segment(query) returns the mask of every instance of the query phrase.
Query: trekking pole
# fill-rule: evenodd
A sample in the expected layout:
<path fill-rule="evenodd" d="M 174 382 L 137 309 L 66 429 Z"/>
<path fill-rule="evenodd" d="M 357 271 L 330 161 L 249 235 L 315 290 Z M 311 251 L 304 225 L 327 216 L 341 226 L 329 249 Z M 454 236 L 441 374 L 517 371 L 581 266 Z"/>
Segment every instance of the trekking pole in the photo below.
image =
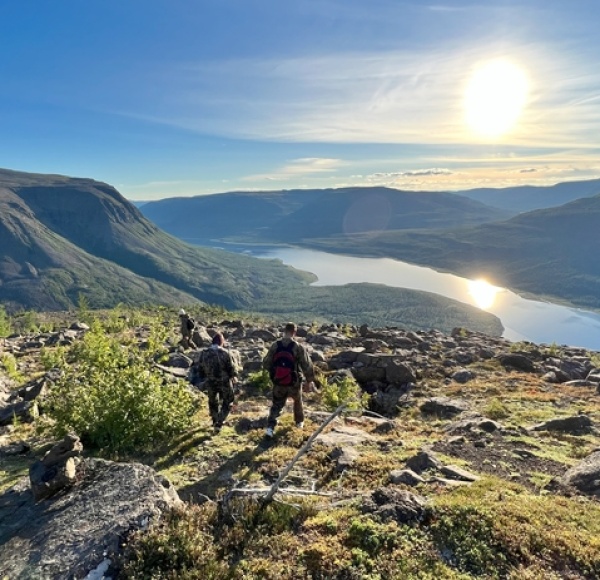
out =
<path fill-rule="evenodd" d="M 282 482 L 287 476 L 296 463 L 309 449 L 316 438 L 325 428 L 331 422 L 346 408 L 347 404 L 341 404 L 327 419 L 309 438 L 296 454 L 291 461 L 281 473 L 266 495 L 263 499 L 260 506 L 259 511 L 272 501 L 274 496 Z"/>

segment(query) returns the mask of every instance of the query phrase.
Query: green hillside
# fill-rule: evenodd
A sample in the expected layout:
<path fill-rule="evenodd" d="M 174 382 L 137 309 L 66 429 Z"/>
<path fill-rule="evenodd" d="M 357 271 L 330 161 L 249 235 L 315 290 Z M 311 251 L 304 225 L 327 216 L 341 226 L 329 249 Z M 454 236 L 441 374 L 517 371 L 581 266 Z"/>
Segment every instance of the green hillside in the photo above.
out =
<path fill-rule="evenodd" d="M 485 276 L 498 285 L 567 301 L 583 307 L 600 308 L 600 237 L 597 232 L 600 221 L 600 195 L 577 200 L 563 206 L 526 213 L 505 221 L 482 226 L 445 231 L 417 231 L 384 233 L 376 237 L 366 236 L 348 236 L 325 240 L 309 240 L 305 245 L 312 247 L 357 255 L 385 256 L 456 273 L 471 278 Z"/>

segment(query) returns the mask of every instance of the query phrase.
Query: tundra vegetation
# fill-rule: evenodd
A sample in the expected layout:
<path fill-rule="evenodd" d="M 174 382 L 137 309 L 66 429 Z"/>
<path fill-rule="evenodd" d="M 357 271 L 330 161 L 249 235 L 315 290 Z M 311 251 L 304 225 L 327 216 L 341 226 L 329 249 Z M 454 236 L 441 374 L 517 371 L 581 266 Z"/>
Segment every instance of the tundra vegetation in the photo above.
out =
<path fill-rule="evenodd" d="M 221 434 L 213 435 L 205 395 L 166 370 L 169 356 L 177 352 L 177 311 L 166 307 L 93 311 L 84 302 L 77 313 L 36 313 L 24 335 L 35 328 L 59 329 L 84 316 L 90 329 L 71 345 L 23 348 L 0 357 L 0 377 L 14 388 L 55 368 L 56 377 L 31 418 L 15 421 L 2 432 L 6 442 L 27 441 L 32 448 L 28 457 L 0 457 L 0 489 L 5 490 L 26 473 L 33 458 L 40 458 L 53 440 L 69 430 L 82 438 L 86 455 L 146 463 L 170 480 L 185 503 L 142 530 L 132 533 L 126 540 L 116 573 L 123 578 L 223 579 L 234 578 L 442 579 L 499 578 L 523 579 L 600 578 L 600 506 L 597 496 L 563 492 L 552 487 L 552 481 L 600 446 L 597 430 L 576 434 L 533 431 L 527 428 L 546 419 L 583 414 L 600 424 L 600 398 L 596 388 L 549 383 L 538 373 L 527 373 L 502 366 L 495 356 L 461 364 L 473 377 L 467 382 L 452 380 L 436 343 L 418 353 L 422 363 L 415 385 L 399 403 L 392 419 L 381 419 L 364 412 L 371 404 L 352 376 L 339 377 L 324 364 L 318 373 L 324 388 L 304 395 L 308 415 L 303 430 L 294 427 L 290 413 L 285 411 L 272 444 L 263 442 L 264 420 L 270 403 L 266 374 L 249 364 L 242 374 L 236 404 Z M 268 488 L 332 409 L 347 402 L 349 409 L 332 429 L 362 432 L 362 442 L 351 445 L 357 455 L 342 468 L 335 449 L 317 440 L 299 460 L 275 501 L 263 505 L 256 494 L 232 493 L 237 489 Z M 503 423 L 504 436 L 481 433 L 482 449 L 451 440 L 447 431 L 453 420 L 442 414 L 425 414 L 421 402 L 440 396 L 467 401 L 471 412 Z M 425 477 L 412 485 L 391 482 L 391 474 L 424 449 L 433 449 L 442 463 L 455 465 L 479 476 L 475 482 L 452 483 L 440 477 Z M 191 314 L 200 325 L 234 335 L 241 319 L 246 329 L 278 328 L 260 316 L 227 312 L 220 308 L 191 306 Z M 425 500 L 418 516 L 406 519 L 393 516 L 395 506 L 366 509 L 375 491 L 417 494 Z M 561 358 L 564 347 L 525 344 L 506 355 L 529 354 Z M 359 340 L 359 328 L 348 324 L 336 327 L 342 337 Z M 22 320 L 4 314 L 0 328 L 16 329 Z M 333 344 L 324 349 L 327 361 L 338 354 L 340 348 Z M 303 326 L 316 334 L 324 330 L 317 324 Z M 597 353 L 587 353 L 590 360 L 599 361 Z M 456 333 L 462 339 L 471 333 Z"/>

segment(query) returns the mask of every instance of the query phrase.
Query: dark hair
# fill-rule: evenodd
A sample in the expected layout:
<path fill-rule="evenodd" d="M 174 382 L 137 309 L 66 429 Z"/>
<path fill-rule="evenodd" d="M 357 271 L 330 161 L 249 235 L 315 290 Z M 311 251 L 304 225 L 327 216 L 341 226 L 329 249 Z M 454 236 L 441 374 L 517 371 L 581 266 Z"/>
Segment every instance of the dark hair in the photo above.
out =
<path fill-rule="evenodd" d="M 224 344 L 225 340 L 222 334 L 217 332 L 213 337 L 212 340 L 212 344 L 216 344 L 220 346 Z"/>
<path fill-rule="evenodd" d="M 285 326 L 284 330 L 288 333 L 295 333 L 297 329 L 296 324 L 292 322 L 288 322 Z"/>

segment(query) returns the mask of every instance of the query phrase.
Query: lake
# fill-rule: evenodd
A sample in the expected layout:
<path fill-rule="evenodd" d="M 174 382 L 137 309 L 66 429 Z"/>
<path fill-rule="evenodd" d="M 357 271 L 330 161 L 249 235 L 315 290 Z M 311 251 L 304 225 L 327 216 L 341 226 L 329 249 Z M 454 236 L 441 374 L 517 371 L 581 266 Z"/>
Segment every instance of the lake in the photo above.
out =
<path fill-rule="evenodd" d="M 298 248 L 273 248 L 259 253 L 255 248 L 249 251 L 257 257 L 276 258 L 293 267 L 314 273 L 318 278 L 314 285 L 340 285 L 365 282 L 384 284 L 390 286 L 433 292 L 481 308 L 498 316 L 505 328 L 503 336 L 512 341 L 526 340 L 537 343 L 577 346 L 600 351 L 600 315 L 592 312 L 524 298 L 509 290 L 491 286 L 483 281 L 474 281 L 449 274 L 387 258 L 372 258 L 354 257 Z"/>

